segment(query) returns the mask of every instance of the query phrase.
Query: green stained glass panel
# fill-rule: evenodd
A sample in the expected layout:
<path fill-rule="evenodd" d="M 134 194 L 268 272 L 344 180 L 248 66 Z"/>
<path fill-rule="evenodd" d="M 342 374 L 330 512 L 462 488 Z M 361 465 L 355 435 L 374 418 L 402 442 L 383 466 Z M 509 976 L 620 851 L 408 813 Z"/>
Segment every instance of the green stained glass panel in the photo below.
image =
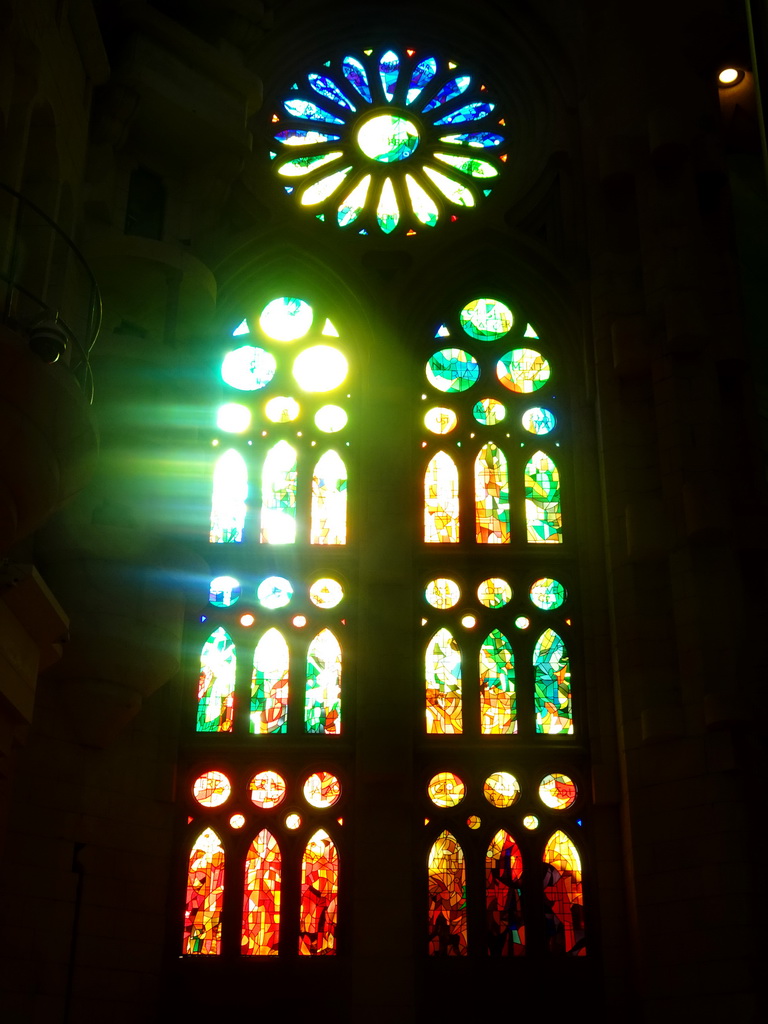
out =
<path fill-rule="evenodd" d="M 407 158 L 413 154 L 419 143 L 419 133 L 415 124 L 406 118 L 392 114 L 379 114 L 369 119 L 357 131 L 357 142 L 361 150 L 366 156 L 379 162 L 388 163 L 396 162 Z"/>
<path fill-rule="evenodd" d="M 285 441 L 280 441 L 269 450 L 265 459 L 262 476 L 261 542 L 271 544 L 289 544 L 295 542 L 296 530 L 296 509 L 297 461 L 295 449 Z"/>
<path fill-rule="evenodd" d="M 434 154 L 437 159 L 453 167 L 457 170 L 476 178 L 481 178 L 485 179 L 498 176 L 498 170 L 486 161 L 470 157 L 452 155 L 438 152 Z"/>
<path fill-rule="evenodd" d="M 525 505 L 527 528 L 527 538 L 529 543 L 562 543 L 562 520 L 559 473 L 554 460 L 541 450 L 534 454 L 525 467 Z"/>
<path fill-rule="evenodd" d="M 399 221 L 400 217 L 399 209 L 392 182 L 388 177 L 383 183 L 377 209 L 377 219 L 381 230 L 387 233 L 391 233 L 396 227 Z"/>
<path fill-rule="evenodd" d="M 341 151 L 337 151 L 321 155 L 310 155 L 297 157 L 282 164 L 278 169 L 278 174 L 289 177 L 300 177 L 331 163 L 336 160 L 342 155 Z"/>
<path fill-rule="evenodd" d="M 548 362 L 539 352 L 529 349 L 515 349 L 502 356 L 497 365 L 497 376 L 503 386 L 516 393 L 532 393 L 545 385 L 550 377 L 550 367 Z"/>
<path fill-rule="evenodd" d="M 322 179 L 306 188 L 301 195 L 301 204 L 305 206 L 317 205 L 330 197 L 341 185 L 352 169 L 351 165 Z"/>
<path fill-rule="evenodd" d="M 259 347 L 246 345 L 227 353 L 222 364 L 221 375 L 224 382 L 234 388 L 244 391 L 252 391 L 261 389 L 271 382 L 276 370 L 276 360 L 270 353 Z"/>
<path fill-rule="evenodd" d="M 254 654 L 251 693 L 250 722 L 250 732 L 258 734 L 285 733 L 287 724 L 289 674 L 289 654 L 288 645 L 279 631 L 273 627 L 265 633 L 257 645 Z"/>
<path fill-rule="evenodd" d="M 463 207 L 471 207 L 475 206 L 475 200 L 471 191 L 460 183 L 430 167 L 424 166 L 423 171 L 450 202 Z"/>
<path fill-rule="evenodd" d="M 500 402 L 493 399 L 482 399 L 473 406 L 473 416 L 477 422 L 483 425 L 496 425 L 504 420 L 506 413 L 506 407 Z"/>
<path fill-rule="evenodd" d="M 498 300 L 489 298 L 478 298 L 470 302 L 461 310 L 459 319 L 462 327 L 467 334 L 476 339 L 484 341 L 498 340 L 510 331 L 514 322 L 514 316 L 508 306 Z"/>
<path fill-rule="evenodd" d="M 517 733 L 514 658 L 510 643 L 501 631 L 494 628 L 481 645 L 479 661 L 480 697 L 480 709 L 481 731 L 484 736 Z"/>
<path fill-rule="evenodd" d="M 437 205 L 418 182 L 411 175 L 405 174 L 406 187 L 414 214 L 421 223 L 427 226 L 433 226 L 437 223 L 439 212 Z"/>
<path fill-rule="evenodd" d="M 566 589 L 561 583 L 554 579 L 546 577 L 537 580 L 530 586 L 530 599 L 537 608 L 548 611 L 557 609 L 563 604 L 567 596 Z"/>
<path fill-rule="evenodd" d="M 553 629 L 547 629 L 541 634 L 534 648 L 533 663 L 535 678 L 535 696 L 536 730 L 538 734 L 573 734 L 569 659 L 564 641 Z"/>
<path fill-rule="evenodd" d="M 229 634 L 220 626 L 208 637 L 201 650 L 196 732 L 232 732 L 234 716 L 234 701 L 236 670 L 236 653 L 234 644 Z"/>
<path fill-rule="evenodd" d="M 308 649 L 305 698 L 305 732 L 313 734 L 338 735 L 341 731 L 341 679 L 342 657 L 339 642 L 330 630 L 324 629 L 314 637 Z"/>
<path fill-rule="evenodd" d="M 429 383 L 440 391 L 448 393 L 465 391 L 476 383 L 480 375 L 480 368 L 476 359 L 469 353 L 460 349 L 445 349 L 433 354 L 427 362 L 426 373 Z"/>
<path fill-rule="evenodd" d="M 352 190 L 341 203 L 338 209 L 337 219 L 340 226 L 343 227 L 353 222 L 358 218 L 364 207 L 372 179 L 370 175 L 366 175 Z"/>
<path fill-rule="evenodd" d="M 554 415 L 550 410 L 540 407 L 534 407 L 529 409 L 523 414 L 522 421 L 523 427 L 529 432 L 538 435 L 543 435 L 549 433 L 555 427 L 556 419 Z"/>

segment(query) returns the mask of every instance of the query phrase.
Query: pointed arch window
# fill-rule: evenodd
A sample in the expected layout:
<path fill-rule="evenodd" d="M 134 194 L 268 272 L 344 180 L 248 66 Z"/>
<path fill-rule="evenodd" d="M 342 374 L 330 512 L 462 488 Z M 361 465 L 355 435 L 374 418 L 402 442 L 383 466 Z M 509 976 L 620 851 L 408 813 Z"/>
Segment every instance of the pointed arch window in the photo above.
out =
<path fill-rule="evenodd" d="M 189 861 L 185 915 L 184 946 L 187 953 L 210 955 L 219 953 L 221 935 L 221 919 L 224 891 L 224 854 L 219 836 L 214 830 L 207 828 L 197 838 L 192 846 Z"/>
<path fill-rule="evenodd" d="M 428 862 L 429 884 L 429 951 L 431 955 L 466 956 L 467 949 L 466 872 L 462 848 L 453 835 L 447 830 L 440 833 L 431 849 Z"/>
<path fill-rule="evenodd" d="M 246 856 L 243 916 L 242 952 L 247 955 L 277 955 L 279 947 L 282 882 L 280 848 L 274 836 L 266 829 L 262 829 L 253 841 Z"/>

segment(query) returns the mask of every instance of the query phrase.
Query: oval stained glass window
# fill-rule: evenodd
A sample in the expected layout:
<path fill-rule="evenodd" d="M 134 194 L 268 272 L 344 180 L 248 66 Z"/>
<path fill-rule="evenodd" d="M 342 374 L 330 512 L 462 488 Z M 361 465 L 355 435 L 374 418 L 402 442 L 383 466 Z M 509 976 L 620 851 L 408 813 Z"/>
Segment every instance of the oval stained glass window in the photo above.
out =
<path fill-rule="evenodd" d="M 507 353 L 499 359 L 496 370 L 498 379 L 503 386 L 513 392 L 526 394 L 534 392 L 544 386 L 549 379 L 551 373 L 549 363 L 538 351 L 527 349 L 515 349 Z"/>
<path fill-rule="evenodd" d="M 508 772 L 497 772 L 488 776 L 484 784 L 483 791 L 486 799 L 493 807 L 504 808 L 512 806 L 520 795 L 520 786 L 516 778 Z"/>
<path fill-rule="evenodd" d="M 201 775 L 194 781 L 193 792 L 195 798 L 202 806 L 209 807 L 219 806 L 227 800 L 231 791 L 231 785 L 229 779 L 223 772 L 212 770 Z"/>
<path fill-rule="evenodd" d="M 436 407 L 428 410 L 424 417 L 424 423 L 428 430 L 436 434 L 445 434 L 451 431 L 456 427 L 458 420 L 456 413 L 452 410 L 447 408 Z"/>
<path fill-rule="evenodd" d="M 282 776 L 272 770 L 267 770 L 257 773 L 251 780 L 250 787 L 251 800 L 258 808 L 269 809 L 279 805 L 285 797 L 286 789 L 286 783 Z"/>
<path fill-rule="evenodd" d="M 284 423 L 293 421 L 299 416 L 300 410 L 299 404 L 294 398 L 286 396 L 276 396 L 268 401 L 265 406 L 265 414 L 270 421 L 276 423 Z"/>
<path fill-rule="evenodd" d="M 555 773 L 544 776 L 539 786 L 539 797 L 547 807 L 557 810 L 563 810 L 572 806 L 577 796 L 577 788 L 574 782 L 565 774 Z"/>
<path fill-rule="evenodd" d="M 325 405 L 316 412 L 314 418 L 314 422 L 318 429 L 326 433 L 334 433 L 343 429 L 346 425 L 348 421 L 348 416 L 345 410 L 341 407 L 337 405 Z"/>
<path fill-rule="evenodd" d="M 425 595 L 426 599 L 431 606 L 438 609 L 443 610 L 453 607 L 458 603 L 460 596 L 460 589 L 457 583 L 453 580 L 446 578 L 438 578 L 431 581 L 425 589 Z"/>
<path fill-rule="evenodd" d="M 506 415 L 506 407 L 500 402 L 493 399 L 482 399 L 475 404 L 472 411 L 474 419 L 482 425 L 490 426 L 495 425 L 503 421 Z"/>
<path fill-rule="evenodd" d="M 492 609 L 497 609 L 505 606 L 512 599 L 513 593 L 512 588 L 506 580 L 497 577 L 484 580 L 479 586 L 477 592 L 478 599 L 483 606 Z"/>
<path fill-rule="evenodd" d="M 278 576 L 271 576 L 262 581 L 257 590 L 257 597 L 262 607 L 272 610 L 284 607 L 289 604 L 293 595 L 293 587 L 289 580 Z"/>
<path fill-rule="evenodd" d="M 254 346 L 246 345 L 231 351 L 225 356 L 222 364 L 221 375 L 224 382 L 237 390 L 246 391 L 253 391 L 261 389 L 268 385 L 274 376 L 277 364 L 275 358 L 264 349 Z"/>
<path fill-rule="evenodd" d="M 240 598 L 242 590 L 238 580 L 230 576 L 220 576 L 211 580 L 209 587 L 209 601 L 213 606 L 221 608 L 229 607 L 235 604 Z"/>
<path fill-rule="evenodd" d="M 348 362 L 342 352 L 332 346 L 317 345 L 306 349 L 296 357 L 293 366 L 293 376 L 302 389 L 311 393 L 322 393 L 333 390 L 342 384 L 348 374 Z"/>
<path fill-rule="evenodd" d="M 492 341 L 501 338 L 511 330 L 514 320 L 511 310 L 503 303 L 497 300 L 488 298 L 478 298 L 467 304 L 460 312 L 460 323 L 466 333 L 472 337 L 479 340 Z"/>
<path fill-rule="evenodd" d="M 305 336 L 311 327 L 313 319 L 313 311 L 309 303 L 297 298 L 282 297 L 272 300 L 264 309 L 259 320 L 260 327 L 264 333 L 273 340 L 287 342 L 297 340 Z"/>
<path fill-rule="evenodd" d="M 426 374 L 430 384 L 440 391 L 447 393 L 462 392 L 472 387 L 480 377 L 480 368 L 476 359 L 466 351 L 459 349 L 445 349 L 433 354 L 427 362 Z"/>
<path fill-rule="evenodd" d="M 567 595 L 566 588 L 557 580 L 550 578 L 540 578 L 533 583 L 530 588 L 530 600 L 538 608 L 545 611 L 555 610 L 563 604 Z"/>
<path fill-rule="evenodd" d="M 311 805 L 317 808 L 327 808 L 337 804 L 341 794 L 341 787 L 338 777 L 326 771 L 320 771 L 311 775 L 305 782 L 303 788 L 304 797 Z"/>
<path fill-rule="evenodd" d="M 431 778 L 427 790 L 430 800 L 437 806 L 443 808 L 453 807 L 459 804 L 465 795 L 465 784 L 454 772 L 440 772 Z"/>
<path fill-rule="evenodd" d="M 536 435 L 543 435 L 547 434 L 553 430 L 556 424 L 556 419 L 553 413 L 548 409 L 541 407 L 532 407 L 525 412 L 522 417 L 522 424 L 525 430 Z"/>
<path fill-rule="evenodd" d="M 310 587 L 309 592 L 310 600 L 319 608 L 327 609 L 335 607 L 340 603 L 343 598 L 343 587 L 337 580 L 328 577 L 324 577 L 315 581 Z"/>

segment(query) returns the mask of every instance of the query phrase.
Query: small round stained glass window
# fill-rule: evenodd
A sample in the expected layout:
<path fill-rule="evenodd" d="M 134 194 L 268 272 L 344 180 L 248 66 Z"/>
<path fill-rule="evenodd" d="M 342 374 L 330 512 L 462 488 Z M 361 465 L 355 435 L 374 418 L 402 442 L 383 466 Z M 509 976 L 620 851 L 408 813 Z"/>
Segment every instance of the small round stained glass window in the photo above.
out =
<path fill-rule="evenodd" d="M 557 580 L 550 578 L 540 578 L 533 583 L 530 588 L 530 599 L 537 608 L 547 611 L 559 608 L 564 602 L 567 595 L 566 588 Z"/>
<path fill-rule="evenodd" d="M 255 775 L 252 779 L 250 785 L 251 801 L 258 807 L 265 809 L 270 809 L 280 804 L 285 797 L 286 787 L 285 781 L 277 772 L 266 770 Z"/>
<path fill-rule="evenodd" d="M 438 578 L 430 581 L 425 590 L 425 598 L 432 607 L 442 610 L 448 609 L 453 607 L 458 603 L 460 596 L 460 589 L 457 583 L 453 580 L 446 578 Z"/>
<path fill-rule="evenodd" d="M 433 354 L 427 363 L 426 371 L 427 379 L 438 390 L 447 393 L 462 392 L 472 387 L 480 377 L 480 368 L 476 359 L 466 351 L 459 349 L 445 349 Z"/>
<path fill-rule="evenodd" d="M 475 830 L 480 828 L 482 823 L 481 818 L 477 815 L 470 815 L 467 820 L 467 825 L 470 829 Z"/>
<path fill-rule="evenodd" d="M 563 810 L 572 806 L 577 796 L 577 788 L 575 784 L 567 775 L 556 773 L 544 776 L 539 787 L 539 797 L 547 807 L 558 810 Z"/>
<path fill-rule="evenodd" d="M 310 599 L 318 608 L 327 609 L 337 606 L 343 598 L 343 587 L 338 581 L 332 578 L 325 577 L 317 580 L 310 586 L 309 593 Z"/>
<path fill-rule="evenodd" d="M 208 771 L 197 778 L 193 787 L 193 793 L 196 800 L 204 807 L 217 807 L 224 803 L 229 797 L 231 790 L 231 785 L 229 779 L 222 771 Z"/>
<path fill-rule="evenodd" d="M 428 410 L 424 417 L 425 426 L 432 432 L 436 434 L 446 434 L 455 429 L 458 421 L 457 414 L 452 410 L 447 408 L 437 407 Z"/>
<path fill-rule="evenodd" d="M 526 815 L 523 819 L 523 824 L 526 829 L 531 830 L 535 830 L 538 826 L 539 822 L 537 817 L 533 815 Z"/>
<path fill-rule="evenodd" d="M 332 346 L 316 345 L 304 350 L 295 360 L 293 366 L 293 376 L 302 389 L 311 393 L 322 393 L 333 390 L 342 384 L 348 374 L 348 363 L 342 352 Z"/>
<path fill-rule="evenodd" d="M 251 422 L 251 412 L 247 407 L 238 403 L 226 403 L 218 408 L 217 413 L 217 425 L 219 429 L 231 433 L 241 433 L 247 430 Z"/>
<path fill-rule="evenodd" d="M 242 590 L 238 580 L 230 576 L 220 576 L 211 580 L 209 587 L 209 602 L 216 607 L 222 608 L 232 606 L 240 599 Z"/>
<path fill-rule="evenodd" d="M 293 830 L 297 830 L 301 825 L 302 821 L 301 816 L 297 813 L 294 812 L 287 815 L 285 819 L 285 824 L 288 829 Z"/>
<path fill-rule="evenodd" d="M 258 586 L 257 597 L 262 607 L 272 610 L 288 605 L 293 595 L 293 586 L 287 579 L 277 576 L 272 576 L 267 578 Z"/>
<path fill-rule="evenodd" d="M 302 299 L 283 297 L 271 301 L 264 309 L 258 321 L 262 330 L 272 340 L 288 342 L 296 340 L 305 336 L 311 327 L 313 319 L 313 311 L 311 306 Z"/>
<path fill-rule="evenodd" d="M 245 823 L 245 818 L 243 814 L 238 813 L 231 816 L 229 820 L 230 826 L 234 829 L 239 829 L 243 827 Z"/>
<path fill-rule="evenodd" d="M 550 367 L 548 362 L 539 352 L 527 348 L 523 349 L 515 349 L 505 354 L 497 363 L 497 375 L 500 383 L 511 391 L 518 393 L 532 393 L 545 385 L 550 377 Z"/>
<path fill-rule="evenodd" d="M 329 808 L 338 802 L 341 792 L 341 786 L 337 776 L 325 771 L 321 771 L 313 774 L 304 782 L 303 791 L 306 800 L 313 806 L 317 808 Z"/>
<path fill-rule="evenodd" d="M 553 430 L 556 424 L 556 419 L 553 413 L 548 409 L 541 407 L 532 407 L 525 412 L 522 417 L 522 424 L 525 430 L 536 435 L 543 435 L 547 434 Z"/>
<path fill-rule="evenodd" d="M 513 805 L 520 795 L 520 785 L 514 776 L 507 772 L 497 772 L 490 775 L 485 781 L 483 791 L 486 799 L 493 807 L 505 808 Z"/>
<path fill-rule="evenodd" d="M 514 320 L 511 310 L 503 303 L 497 300 L 488 298 L 479 298 L 474 300 L 462 309 L 460 316 L 460 322 L 465 332 L 472 337 L 481 340 L 491 341 L 501 338 L 511 330 Z"/>
<path fill-rule="evenodd" d="M 505 579 L 495 577 L 484 580 L 479 586 L 477 592 L 478 599 L 483 606 L 492 609 L 496 609 L 504 607 L 512 599 L 513 591 L 509 583 Z"/>
<path fill-rule="evenodd" d="M 265 406 L 265 414 L 270 421 L 276 423 L 284 423 L 294 421 L 299 416 L 300 410 L 299 404 L 294 398 L 286 396 L 276 396 L 268 401 Z"/>
<path fill-rule="evenodd" d="M 274 376 L 276 369 L 276 359 L 264 349 L 254 346 L 246 345 L 231 351 L 225 356 L 222 364 L 221 375 L 225 383 L 238 390 L 245 391 L 254 391 L 263 388 L 269 384 Z"/>
<path fill-rule="evenodd" d="M 530 626 L 530 621 L 528 617 L 524 616 L 517 616 L 514 622 L 516 628 L 521 629 L 526 629 Z"/>
<path fill-rule="evenodd" d="M 465 786 L 463 782 L 454 772 L 441 772 L 432 777 L 427 788 L 428 794 L 431 800 L 436 806 L 445 808 L 457 806 L 465 796 Z"/>
<path fill-rule="evenodd" d="M 348 421 L 348 416 L 346 411 L 341 407 L 337 405 L 324 405 L 315 413 L 314 422 L 318 429 L 326 433 L 333 433 L 342 430 L 346 425 Z"/>
<path fill-rule="evenodd" d="M 489 426 L 498 424 L 504 420 L 506 413 L 506 407 L 500 402 L 493 399 L 482 399 L 473 406 L 473 417 L 479 424 Z"/>

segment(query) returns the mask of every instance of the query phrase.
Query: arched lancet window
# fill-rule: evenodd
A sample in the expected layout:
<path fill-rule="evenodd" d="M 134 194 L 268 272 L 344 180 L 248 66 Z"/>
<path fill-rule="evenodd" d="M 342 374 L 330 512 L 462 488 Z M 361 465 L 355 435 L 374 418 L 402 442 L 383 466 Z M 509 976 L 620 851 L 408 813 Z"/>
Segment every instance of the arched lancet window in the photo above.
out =
<path fill-rule="evenodd" d="M 311 544 L 342 544 L 346 543 L 347 521 L 347 471 L 343 461 L 337 452 L 330 450 L 317 461 L 312 480 Z"/>
<path fill-rule="evenodd" d="M 544 870 L 543 881 L 548 947 L 551 952 L 582 956 L 586 954 L 581 862 L 576 846 L 566 834 L 558 830 L 550 838 L 546 845 L 543 856 Z"/>
<path fill-rule="evenodd" d="M 456 839 L 449 831 L 443 831 L 437 838 L 430 851 L 428 861 L 429 889 L 429 955 L 450 956 L 465 956 L 467 952 L 466 874 L 463 851 Z"/>
<path fill-rule="evenodd" d="M 517 844 L 509 833 L 500 829 L 492 838 L 486 854 L 486 918 L 488 951 L 491 956 L 519 956 L 525 954 L 525 928 L 523 917 L 521 894 L 523 867 L 521 854 Z"/>
<path fill-rule="evenodd" d="M 266 829 L 261 829 L 249 848 L 246 860 L 243 911 L 242 953 L 248 955 L 277 955 L 280 933 L 281 895 L 281 855 L 279 846 L 274 836 Z"/>
<path fill-rule="evenodd" d="M 562 516 L 560 502 L 560 486 L 558 469 L 553 459 L 542 451 L 537 451 L 525 467 L 525 492 L 527 535 L 530 543 L 562 543 Z"/>
<path fill-rule="evenodd" d="M 536 643 L 533 656 L 535 680 L 536 729 L 538 733 L 555 734 L 573 732 L 569 659 L 564 641 L 553 629 L 547 629 L 541 635 Z"/>
<path fill-rule="evenodd" d="M 214 471 L 210 537 L 211 543 L 237 543 L 242 541 L 246 514 L 246 503 L 248 495 L 248 473 L 245 461 L 241 454 L 231 448 L 216 460 Z"/>
<path fill-rule="evenodd" d="M 255 733 L 282 733 L 286 731 L 289 688 L 289 650 L 287 642 L 279 631 L 273 627 L 264 634 L 255 648 L 251 691 L 251 719 L 250 732 Z"/>
<path fill-rule="evenodd" d="M 292 544 L 296 538 L 297 457 L 295 448 L 283 439 L 269 449 L 265 457 L 262 474 L 261 530 L 260 535 L 262 543 L 275 544 Z"/>
<path fill-rule="evenodd" d="M 481 644 L 479 673 L 480 691 L 481 732 L 486 735 L 508 734 L 517 732 L 514 656 L 508 639 L 499 629 L 493 629 Z"/>
<path fill-rule="evenodd" d="M 482 447 L 475 461 L 474 471 L 475 487 L 475 501 L 476 539 L 478 543 L 508 543 L 510 539 L 509 524 L 510 517 L 509 498 L 509 485 L 506 459 L 503 453 L 492 441 Z"/>
<path fill-rule="evenodd" d="M 456 543 L 459 539 L 459 503 L 458 492 L 459 488 L 458 471 L 453 459 L 444 452 L 439 452 L 430 460 L 425 474 L 424 525 L 424 540 L 429 543 Z"/>
<path fill-rule="evenodd" d="M 301 883 L 299 937 L 299 955 L 331 955 L 336 953 L 336 930 L 338 909 L 339 861 L 336 847 L 327 832 L 319 829 L 309 840 L 304 852 L 301 870 Z"/>
<path fill-rule="evenodd" d="M 305 728 L 307 733 L 316 733 L 330 735 L 338 735 L 341 731 L 341 650 L 337 639 L 329 629 L 325 629 L 316 635 L 309 647 L 307 655 L 306 691 L 305 702 Z"/>
<path fill-rule="evenodd" d="M 201 732 L 231 732 L 233 727 L 236 672 L 237 662 L 235 648 L 231 636 L 220 626 L 208 638 L 203 646 L 200 661 L 200 671 L 198 691 L 197 730 Z"/>
<path fill-rule="evenodd" d="M 441 629 L 436 632 L 429 642 L 426 654 L 427 733 L 462 733 L 462 676 L 461 653 L 457 642 L 449 630 Z"/>
<path fill-rule="evenodd" d="M 221 918 L 224 890 L 224 854 L 219 837 L 213 829 L 205 829 L 194 842 L 189 860 L 184 935 L 184 953 L 209 955 L 219 953 L 221 934 Z"/>

